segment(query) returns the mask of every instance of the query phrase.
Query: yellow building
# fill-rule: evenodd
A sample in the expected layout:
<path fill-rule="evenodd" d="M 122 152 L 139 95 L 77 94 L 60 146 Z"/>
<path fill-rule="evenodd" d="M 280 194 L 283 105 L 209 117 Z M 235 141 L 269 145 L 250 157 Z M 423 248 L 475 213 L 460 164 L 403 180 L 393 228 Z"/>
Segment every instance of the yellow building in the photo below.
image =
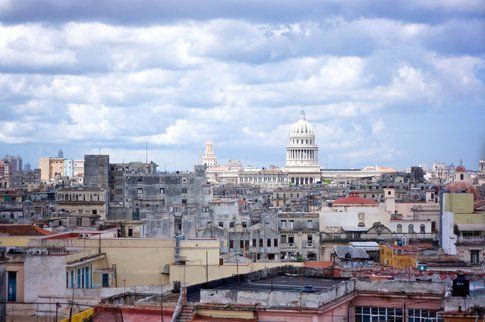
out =
<path fill-rule="evenodd" d="M 64 159 L 62 158 L 57 158 L 43 157 L 39 159 L 39 168 L 41 171 L 41 181 L 45 182 L 53 180 L 57 175 L 62 176 L 64 172 Z"/>
<path fill-rule="evenodd" d="M 415 249 L 410 246 L 381 245 L 380 246 L 380 264 L 384 266 L 388 266 L 396 268 L 403 268 L 401 269 L 410 268 L 417 268 L 417 257 L 415 253 Z"/>
<path fill-rule="evenodd" d="M 90 232 L 76 233 L 73 232 L 55 235 L 33 241 L 32 244 L 42 246 L 65 247 L 79 252 L 68 256 L 67 263 L 68 275 L 73 271 L 73 278 L 76 284 L 78 272 L 81 276 L 88 266 L 88 274 L 90 274 L 93 287 L 97 287 L 105 285 L 122 287 L 123 286 L 165 284 L 169 282 L 170 265 L 176 263 L 176 240 L 169 238 L 126 238 L 104 237 L 101 232 Z M 210 266 L 219 263 L 219 241 L 215 239 L 189 239 L 180 241 L 180 261 L 196 264 L 204 267 L 207 260 Z"/>

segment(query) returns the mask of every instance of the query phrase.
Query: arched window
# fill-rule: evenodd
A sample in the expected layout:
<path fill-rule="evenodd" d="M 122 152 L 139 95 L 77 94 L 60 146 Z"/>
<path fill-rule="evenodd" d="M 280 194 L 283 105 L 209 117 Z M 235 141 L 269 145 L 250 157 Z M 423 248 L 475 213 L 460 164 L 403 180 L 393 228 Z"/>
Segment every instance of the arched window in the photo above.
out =
<path fill-rule="evenodd" d="M 399 223 L 396 227 L 396 229 L 398 233 L 402 233 L 402 225 L 400 224 Z"/>
<path fill-rule="evenodd" d="M 409 224 L 408 228 L 408 232 L 410 233 L 414 233 L 414 225 L 413 224 Z"/>
<path fill-rule="evenodd" d="M 422 224 L 420 226 L 420 233 L 423 233 L 424 235 L 425 231 L 425 226 L 426 225 Z"/>
<path fill-rule="evenodd" d="M 363 222 L 359 222 L 358 225 L 358 227 L 365 227 L 365 223 Z"/>
<path fill-rule="evenodd" d="M 464 178 L 464 174 L 460 174 L 460 180 L 462 180 L 463 182 Z"/>

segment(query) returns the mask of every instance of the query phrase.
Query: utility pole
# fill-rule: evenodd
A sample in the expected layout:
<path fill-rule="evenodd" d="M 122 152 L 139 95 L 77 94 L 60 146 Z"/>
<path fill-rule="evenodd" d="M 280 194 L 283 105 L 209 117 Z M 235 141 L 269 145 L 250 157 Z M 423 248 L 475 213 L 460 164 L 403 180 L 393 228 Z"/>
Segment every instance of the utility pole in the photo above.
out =
<path fill-rule="evenodd" d="M 206 282 L 208 283 L 209 278 L 208 263 L 208 252 L 206 249 Z"/>
<path fill-rule="evenodd" d="M 164 322 L 163 306 L 163 284 L 161 284 L 160 287 L 161 287 L 160 300 L 161 304 L 160 302 L 161 308 L 161 321 Z"/>

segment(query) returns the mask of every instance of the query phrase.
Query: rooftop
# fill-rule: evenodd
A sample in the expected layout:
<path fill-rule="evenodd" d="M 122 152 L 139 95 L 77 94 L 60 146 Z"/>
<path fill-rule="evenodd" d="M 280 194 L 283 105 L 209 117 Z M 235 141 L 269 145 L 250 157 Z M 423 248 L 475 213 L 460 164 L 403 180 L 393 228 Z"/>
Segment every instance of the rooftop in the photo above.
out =
<path fill-rule="evenodd" d="M 334 207 L 336 205 L 375 205 L 378 204 L 373 200 L 360 197 L 356 196 L 349 196 L 351 197 L 346 197 L 335 200 L 333 203 Z"/>
<path fill-rule="evenodd" d="M 28 224 L 0 224 L 0 236 L 43 236 L 52 235 L 53 233 L 47 230 L 41 228 L 37 226 Z"/>

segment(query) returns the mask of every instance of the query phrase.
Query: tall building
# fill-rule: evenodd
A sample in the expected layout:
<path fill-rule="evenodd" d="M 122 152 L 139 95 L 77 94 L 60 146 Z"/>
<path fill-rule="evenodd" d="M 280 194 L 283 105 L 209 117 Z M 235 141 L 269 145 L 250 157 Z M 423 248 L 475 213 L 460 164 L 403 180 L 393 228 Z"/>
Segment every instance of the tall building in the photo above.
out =
<path fill-rule="evenodd" d="M 315 141 L 315 133 L 313 127 L 306 119 L 305 112 L 301 109 L 299 119 L 292 127 L 290 132 L 289 143 L 286 148 L 286 163 L 285 170 L 288 174 L 288 178 L 291 183 L 295 185 L 304 185 L 319 182 L 321 177 L 320 171 L 320 167 L 318 163 L 318 147 Z"/>
<path fill-rule="evenodd" d="M 63 176 L 68 177 L 70 178 L 74 176 L 74 161 L 72 160 L 64 159 L 64 169 Z"/>
<path fill-rule="evenodd" d="M 64 159 L 60 158 L 43 157 L 39 159 L 39 168 L 41 172 L 41 181 L 45 182 L 53 180 L 58 176 L 64 176 Z"/>
<path fill-rule="evenodd" d="M 22 171 L 23 167 L 23 161 L 21 157 L 20 156 L 16 156 L 6 155 L 3 159 L 4 162 L 8 162 L 10 165 L 10 172 L 13 173 L 17 172 L 18 171 Z"/>
<path fill-rule="evenodd" d="M 96 187 L 108 190 L 109 188 L 109 155 L 84 155 L 84 185 L 87 187 Z"/>
<path fill-rule="evenodd" d="M 206 166 L 209 168 L 213 167 L 217 165 L 217 159 L 213 149 L 213 144 L 211 141 L 207 141 L 205 145 L 205 151 L 203 155 L 201 157 L 201 164 Z"/>
<path fill-rule="evenodd" d="M 58 152 L 58 153 L 57 157 L 60 158 L 64 158 L 64 155 L 62 150 L 61 148 Z"/>

